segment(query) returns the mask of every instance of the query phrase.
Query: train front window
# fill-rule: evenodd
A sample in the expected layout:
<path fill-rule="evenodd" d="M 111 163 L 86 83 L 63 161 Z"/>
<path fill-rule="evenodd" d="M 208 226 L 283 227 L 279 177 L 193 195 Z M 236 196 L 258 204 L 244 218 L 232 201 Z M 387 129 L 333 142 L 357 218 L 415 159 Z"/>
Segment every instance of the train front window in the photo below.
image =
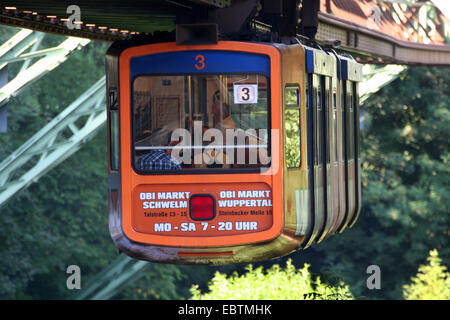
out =
<path fill-rule="evenodd" d="M 137 76 L 133 83 L 133 96 L 132 103 L 134 168 L 139 172 L 159 173 L 169 171 L 200 169 L 226 169 L 257 168 L 270 166 L 270 155 L 268 144 L 270 134 L 268 80 L 266 76 L 251 74 L 211 75 L 179 75 Z"/>

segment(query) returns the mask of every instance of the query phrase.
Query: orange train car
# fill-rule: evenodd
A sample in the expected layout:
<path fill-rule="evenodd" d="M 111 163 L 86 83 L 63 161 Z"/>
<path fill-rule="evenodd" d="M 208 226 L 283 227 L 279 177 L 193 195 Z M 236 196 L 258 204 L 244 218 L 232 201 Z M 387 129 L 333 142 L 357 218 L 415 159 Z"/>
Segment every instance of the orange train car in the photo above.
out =
<path fill-rule="evenodd" d="M 359 157 L 358 83 L 361 79 L 361 66 L 350 57 L 297 43 L 292 44 L 221 41 L 208 45 L 178 45 L 173 42 L 149 44 L 118 42 L 111 46 L 106 55 L 108 113 L 109 227 L 112 238 L 119 250 L 134 258 L 157 262 L 183 264 L 225 264 L 258 261 L 279 257 L 315 244 L 353 225 L 358 217 L 361 203 Z"/>

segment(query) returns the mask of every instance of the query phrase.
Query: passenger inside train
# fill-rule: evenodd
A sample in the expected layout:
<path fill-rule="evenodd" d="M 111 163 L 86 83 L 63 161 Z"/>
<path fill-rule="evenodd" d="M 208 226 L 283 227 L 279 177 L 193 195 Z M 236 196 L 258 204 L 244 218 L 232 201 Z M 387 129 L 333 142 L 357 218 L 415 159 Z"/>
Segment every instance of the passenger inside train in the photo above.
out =
<path fill-rule="evenodd" d="M 269 154 L 267 146 L 269 130 L 269 104 L 267 94 L 267 77 L 260 75 L 240 75 L 150 76 L 137 76 L 133 83 L 133 94 L 134 160 L 135 168 L 142 172 L 158 170 L 159 166 L 146 166 L 141 162 L 149 158 L 149 151 L 158 150 L 154 141 L 159 141 L 161 150 L 169 150 L 178 149 L 174 154 L 183 156 L 171 156 L 178 162 L 176 166 L 166 165 L 164 170 L 201 169 L 257 168 L 263 166 L 257 158 L 258 149 L 265 149 L 260 154 Z M 165 139 L 152 138 L 156 132 L 156 128 L 164 128 L 164 132 L 177 133 Z M 167 145 L 168 142 L 177 142 L 178 147 Z"/>
<path fill-rule="evenodd" d="M 170 139 L 171 135 L 169 131 L 159 128 L 153 131 L 152 134 L 148 139 L 148 144 L 152 150 L 147 154 L 143 156 L 139 159 L 139 168 L 144 171 L 163 170 L 181 170 L 180 164 L 176 158 L 171 156 L 172 151 L 172 147 L 178 143 L 176 142 L 171 142 Z"/>

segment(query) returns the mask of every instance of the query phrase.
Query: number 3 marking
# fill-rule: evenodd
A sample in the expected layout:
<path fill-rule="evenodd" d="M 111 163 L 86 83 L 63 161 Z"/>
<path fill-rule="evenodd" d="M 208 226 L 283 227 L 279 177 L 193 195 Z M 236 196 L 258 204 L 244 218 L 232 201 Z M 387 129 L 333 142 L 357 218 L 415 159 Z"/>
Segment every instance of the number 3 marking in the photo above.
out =
<path fill-rule="evenodd" d="M 249 88 L 242 88 L 242 90 L 241 90 L 243 94 L 242 100 L 247 101 L 250 99 L 250 94 L 249 96 L 250 90 Z"/>
<path fill-rule="evenodd" d="M 205 64 L 204 59 L 205 59 L 203 55 L 197 55 L 195 58 L 195 59 L 197 62 L 197 64 L 195 64 L 195 68 L 198 70 L 201 70 L 205 68 Z"/>

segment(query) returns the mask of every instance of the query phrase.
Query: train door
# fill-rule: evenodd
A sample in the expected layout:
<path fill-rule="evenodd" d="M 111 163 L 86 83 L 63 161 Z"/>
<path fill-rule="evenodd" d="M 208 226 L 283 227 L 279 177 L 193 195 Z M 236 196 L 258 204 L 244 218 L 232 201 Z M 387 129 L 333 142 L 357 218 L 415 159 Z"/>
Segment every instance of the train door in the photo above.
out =
<path fill-rule="evenodd" d="M 362 80 L 362 66 L 346 58 L 342 58 L 341 62 L 342 74 L 343 98 L 344 120 L 344 141 L 345 149 L 344 158 L 346 165 L 346 178 L 347 200 L 347 207 L 345 219 L 339 230 L 340 232 L 346 227 L 351 227 L 356 221 L 359 213 L 361 200 L 360 172 L 359 145 L 359 109 L 358 82 Z"/>
<path fill-rule="evenodd" d="M 344 100 L 345 112 L 346 134 L 346 151 L 347 173 L 347 181 L 346 179 L 348 194 L 348 213 L 346 221 L 346 225 L 348 225 L 354 213 L 356 205 L 355 175 L 354 153 L 355 143 L 354 128 L 354 124 L 353 117 L 354 119 L 353 96 L 353 87 L 349 80 L 344 80 Z"/>
<path fill-rule="evenodd" d="M 306 164 L 309 189 L 308 196 L 308 204 L 312 213 L 311 220 L 312 227 L 309 231 L 302 245 L 303 250 L 313 244 L 323 225 L 323 201 L 319 201 L 318 186 L 320 182 L 317 177 L 323 177 L 319 174 L 319 158 L 316 141 L 319 138 L 317 129 L 318 117 L 318 113 L 317 106 L 320 101 L 321 92 L 320 87 L 320 79 L 318 75 L 313 74 L 314 70 L 314 54 L 312 50 L 306 50 L 306 69 L 307 73 L 306 90 L 306 133 Z"/>
<path fill-rule="evenodd" d="M 332 179 L 334 170 L 332 163 L 333 142 L 332 137 L 334 131 L 331 119 L 332 115 L 332 88 L 331 90 L 332 78 L 336 75 L 335 66 L 335 57 L 324 52 L 315 50 L 314 60 L 315 73 L 320 75 L 320 95 L 318 95 L 317 110 L 317 133 L 319 138 L 316 142 L 318 153 L 318 178 L 323 187 L 319 191 L 320 194 L 316 201 L 322 201 L 323 213 L 323 223 L 322 228 L 316 240 L 317 243 L 325 239 L 332 229 L 336 219 L 337 211 L 334 199 L 335 188 L 335 184 Z"/>
<path fill-rule="evenodd" d="M 286 166 L 284 179 L 285 183 L 285 199 L 287 200 L 285 210 L 285 228 L 290 229 L 294 236 L 304 236 L 307 230 L 309 222 L 309 217 L 307 201 L 307 185 L 304 180 L 304 170 L 302 166 L 301 139 L 302 132 L 301 127 L 302 123 L 301 110 L 301 91 L 299 83 L 284 84 L 283 102 L 284 114 L 285 162 Z"/>
<path fill-rule="evenodd" d="M 333 104 L 335 105 L 336 133 L 335 137 L 337 157 L 338 176 L 339 204 L 339 217 L 336 226 L 336 232 L 342 232 L 341 227 L 345 221 L 347 206 L 346 169 L 346 165 L 344 157 L 345 151 L 345 132 L 344 109 L 343 89 L 342 84 L 341 69 L 340 58 L 336 54 L 337 62 L 337 67 L 336 90 L 333 94 Z"/>
<path fill-rule="evenodd" d="M 307 48 L 306 63 L 308 76 L 309 106 L 310 117 L 308 119 L 310 123 L 308 126 L 308 142 L 311 146 L 307 149 L 312 151 L 309 164 L 312 171 L 310 175 L 312 182 L 310 189 L 311 198 L 314 199 L 312 205 L 314 213 L 314 231 L 309 240 L 317 243 L 323 240 L 330 231 L 336 214 L 334 208 L 330 203 L 332 198 L 331 177 L 331 165 L 330 144 L 327 136 L 330 131 L 330 123 L 328 118 L 331 106 L 331 79 L 335 72 L 334 58 L 326 53 L 317 49 Z"/>
<path fill-rule="evenodd" d="M 354 130 L 355 142 L 354 158 L 355 164 L 355 182 L 356 196 L 355 211 L 353 216 L 349 223 L 349 227 L 352 227 L 356 222 L 359 216 L 361 209 L 362 198 L 361 185 L 361 169 L 360 146 L 360 112 L 358 82 L 352 82 L 353 88 L 353 101 L 352 99 L 354 113 L 353 120 L 354 125 L 353 126 Z"/>
<path fill-rule="evenodd" d="M 324 144 L 324 82 L 320 75 L 314 74 L 313 77 L 313 91 L 315 94 L 315 98 L 313 102 L 314 150 L 314 202 L 316 222 L 319 227 L 320 225 L 319 234 L 323 232 L 327 220 L 326 202 L 324 156 L 325 151 Z M 317 238 L 315 240 L 317 243 Z"/>
<path fill-rule="evenodd" d="M 338 121 L 338 103 L 337 99 L 338 83 L 337 74 L 336 71 L 330 80 L 331 88 L 330 88 L 328 114 L 327 118 L 328 124 L 328 139 L 329 145 L 328 149 L 329 157 L 329 167 L 330 173 L 326 176 L 330 179 L 327 183 L 330 194 L 328 196 L 333 218 L 332 226 L 328 235 L 329 236 L 335 233 L 342 220 L 341 215 L 342 217 L 340 202 L 340 196 L 342 191 L 340 187 L 340 176 L 339 171 L 340 171 L 338 151 L 339 144 L 338 143 L 339 130 Z M 333 69 L 337 71 L 336 64 L 335 62 Z"/>
<path fill-rule="evenodd" d="M 305 55 L 305 51 L 302 45 L 296 44 L 294 45 L 279 45 L 276 47 L 280 50 L 281 58 L 281 75 L 283 92 L 282 107 L 283 122 L 284 152 L 283 178 L 284 182 L 284 214 L 285 220 L 283 232 L 305 244 L 305 237 L 312 232 L 314 219 L 310 204 L 307 153 L 306 118 L 305 101 L 306 90 Z"/>

